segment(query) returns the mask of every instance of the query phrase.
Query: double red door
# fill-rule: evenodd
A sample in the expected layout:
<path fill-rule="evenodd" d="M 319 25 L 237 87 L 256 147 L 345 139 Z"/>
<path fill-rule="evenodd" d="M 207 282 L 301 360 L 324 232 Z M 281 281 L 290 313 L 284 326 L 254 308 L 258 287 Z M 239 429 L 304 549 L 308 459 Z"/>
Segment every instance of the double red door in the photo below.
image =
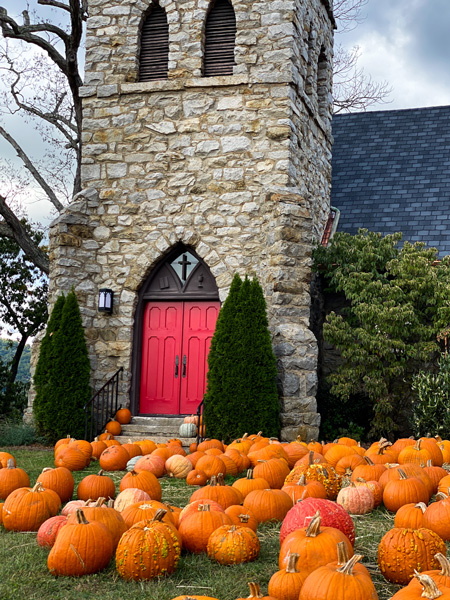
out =
<path fill-rule="evenodd" d="M 201 302 L 163 301 L 161 302 L 148 302 L 145 308 L 143 335 L 140 399 L 140 414 L 186 414 L 195 413 L 203 397 L 206 387 L 207 357 L 221 302 Z"/>

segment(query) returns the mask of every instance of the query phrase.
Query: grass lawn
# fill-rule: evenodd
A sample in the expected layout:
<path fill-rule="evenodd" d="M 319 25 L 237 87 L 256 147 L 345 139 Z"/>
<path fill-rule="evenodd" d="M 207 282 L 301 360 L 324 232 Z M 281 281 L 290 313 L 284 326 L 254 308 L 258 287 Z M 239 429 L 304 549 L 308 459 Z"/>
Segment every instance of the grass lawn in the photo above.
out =
<path fill-rule="evenodd" d="M 18 533 L 1 531 L 0 544 L 0 600 L 85 600 L 169 600 L 179 595 L 195 594 L 216 597 L 222 600 L 234 600 L 239 597 L 247 597 L 249 593 L 247 582 L 255 581 L 260 584 L 262 592 L 266 595 L 268 582 L 273 573 L 278 570 L 279 535 L 280 523 L 259 525 L 258 534 L 261 544 L 261 554 L 256 562 L 233 566 L 222 566 L 212 562 L 204 555 L 183 554 L 176 572 L 168 577 L 140 583 L 124 581 L 116 573 L 114 562 L 102 573 L 79 578 L 54 577 L 49 574 L 46 563 L 48 552 L 36 545 L 36 533 Z M 356 527 L 355 553 L 365 555 L 363 562 L 371 572 L 380 600 L 388 600 L 399 587 L 387 583 L 378 571 L 376 557 L 378 543 L 384 533 L 393 526 L 394 517 L 382 508 L 367 515 L 354 518 Z M 44 467 L 53 465 L 53 449 L 32 449 L 0 448 L 13 453 L 18 465 L 27 471 L 33 485 Z M 165 478 L 160 480 L 163 490 L 163 501 L 184 507 L 195 488 L 186 485 L 185 481 Z M 99 466 L 94 462 L 90 467 L 74 474 L 76 487 L 81 479 L 88 474 L 98 472 Z M 108 473 L 117 482 L 117 489 L 124 472 Z"/>

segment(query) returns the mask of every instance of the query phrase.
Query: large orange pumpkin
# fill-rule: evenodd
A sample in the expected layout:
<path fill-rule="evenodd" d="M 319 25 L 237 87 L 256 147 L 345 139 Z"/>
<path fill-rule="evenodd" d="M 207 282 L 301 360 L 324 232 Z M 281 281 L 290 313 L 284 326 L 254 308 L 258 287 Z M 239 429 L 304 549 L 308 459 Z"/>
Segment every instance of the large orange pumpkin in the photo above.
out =
<path fill-rule="evenodd" d="M 52 575 L 59 576 L 80 576 L 98 572 L 107 566 L 113 554 L 113 538 L 107 527 L 102 523 L 94 521 L 90 522 L 85 519 L 82 509 L 77 509 L 77 524 L 68 524 L 60 529 L 54 545 L 48 557 L 48 567 Z"/>
<path fill-rule="evenodd" d="M 435 533 L 430 530 L 423 528 L 417 530 L 398 528 L 393 528 L 386 533 L 381 540 L 378 547 L 378 565 L 383 575 L 389 582 L 405 585 L 412 579 L 415 570 L 421 572 L 439 568 L 439 562 L 434 556 L 439 552 L 445 555 L 446 551 L 445 542 Z"/>
<path fill-rule="evenodd" d="M 149 580 L 160 575 L 169 574 L 175 571 L 179 560 L 181 551 L 179 537 L 175 527 L 169 524 L 159 521 L 165 511 L 160 511 L 153 520 L 142 521 L 132 526 L 122 537 L 119 543 L 116 554 L 116 567 L 121 577 L 131 580 Z"/>
<path fill-rule="evenodd" d="M 60 499 L 57 493 L 52 490 L 47 490 L 38 482 L 32 489 L 27 487 L 17 489 L 11 493 L 5 501 L 3 508 L 3 525 L 7 530 L 22 531 L 37 531 L 44 521 L 51 517 L 56 515 L 61 505 Z"/>

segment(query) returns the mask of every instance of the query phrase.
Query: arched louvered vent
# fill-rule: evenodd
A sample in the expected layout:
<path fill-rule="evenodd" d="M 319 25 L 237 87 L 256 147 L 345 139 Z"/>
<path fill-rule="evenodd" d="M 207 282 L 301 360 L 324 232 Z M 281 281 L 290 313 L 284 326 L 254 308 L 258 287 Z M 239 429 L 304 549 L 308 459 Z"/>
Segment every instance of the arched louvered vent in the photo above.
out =
<path fill-rule="evenodd" d="M 236 20 L 234 10 L 231 4 L 228 0 L 216 0 L 207 18 L 205 30 L 204 62 L 203 69 L 203 73 L 205 77 L 225 75 L 232 75 L 235 62 L 234 54 L 236 31 Z"/>
<path fill-rule="evenodd" d="M 159 5 L 155 4 L 146 19 L 143 26 L 141 36 L 140 68 L 139 81 L 148 81 L 159 80 L 168 78 L 169 35 L 167 17 L 165 11 Z"/>

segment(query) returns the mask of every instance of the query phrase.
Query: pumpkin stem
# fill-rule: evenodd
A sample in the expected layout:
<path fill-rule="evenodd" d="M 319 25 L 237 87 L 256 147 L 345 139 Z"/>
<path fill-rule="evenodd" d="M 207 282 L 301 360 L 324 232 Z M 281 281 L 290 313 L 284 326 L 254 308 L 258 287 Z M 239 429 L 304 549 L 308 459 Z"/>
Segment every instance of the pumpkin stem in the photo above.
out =
<path fill-rule="evenodd" d="M 438 589 L 438 588 L 434 580 L 428 575 L 421 575 L 415 571 L 415 576 L 423 587 L 423 591 L 421 597 L 426 598 L 430 600 L 434 600 L 438 598 L 444 594 Z"/>
<path fill-rule="evenodd" d="M 82 509 L 78 508 L 77 510 L 76 508 L 76 516 L 78 524 L 89 524 L 89 522 L 86 518 Z"/>
<path fill-rule="evenodd" d="M 309 451 L 309 464 L 311 467 L 314 463 L 314 453 L 313 451 Z"/>
<path fill-rule="evenodd" d="M 209 485 L 210 486 L 216 486 L 218 485 L 217 480 L 217 476 L 213 475 L 210 480 Z"/>
<path fill-rule="evenodd" d="M 320 511 L 318 510 L 314 516 L 312 518 L 306 530 L 306 536 L 309 537 L 315 537 L 321 533 L 320 528 L 321 520 Z"/>
<path fill-rule="evenodd" d="M 250 590 L 250 596 L 248 596 L 249 599 L 256 598 L 263 598 L 263 596 L 260 590 L 260 587 L 258 583 L 252 582 L 253 583 L 248 583 Z"/>
<path fill-rule="evenodd" d="M 103 506 L 106 502 L 106 498 L 104 497 L 99 497 L 96 502 L 94 506 L 97 507 L 99 507 Z"/>
<path fill-rule="evenodd" d="M 41 482 L 39 481 L 37 481 L 33 488 L 30 490 L 33 492 L 40 492 L 45 491 L 45 489 Z"/>
<path fill-rule="evenodd" d="M 420 502 L 415 505 L 415 508 L 420 508 L 422 511 L 424 513 L 427 507 L 424 502 Z"/>
<path fill-rule="evenodd" d="M 99 476 L 103 476 L 104 472 L 103 468 L 102 471 L 101 469 L 98 473 Z"/>
<path fill-rule="evenodd" d="M 14 459 L 11 458 L 7 460 L 7 468 L 9 469 L 13 469 L 15 468 Z M 47 470 L 51 470 L 50 468 L 46 468 L 42 471 L 45 472 Z"/>
<path fill-rule="evenodd" d="M 436 553 L 434 557 L 439 563 L 441 567 L 441 575 L 448 577 L 450 576 L 450 563 L 448 559 L 441 553 Z"/>
<path fill-rule="evenodd" d="M 372 465 L 374 464 L 372 460 L 367 456 L 365 456 L 363 457 L 365 461 L 366 461 L 368 465 Z"/>
<path fill-rule="evenodd" d="M 156 522 L 157 521 L 161 522 L 166 514 L 167 512 L 167 510 L 161 508 L 157 510 L 153 518 L 152 517 L 152 522 Z"/>
<path fill-rule="evenodd" d="M 204 504 L 199 504 L 198 507 L 198 511 L 202 512 L 205 511 L 210 511 L 210 505 L 206 503 Z"/>
<path fill-rule="evenodd" d="M 298 482 L 297 481 L 297 485 L 302 486 L 304 486 L 306 483 L 306 478 L 304 473 L 303 473 L 300 478 Z"/>
<path fill-rule="evenodd" d="M 337 543 L 337 559 L 338 565 L 343 565 L 348 562 L 349 558 L 348 555 L 348 551 L 347 547 L 343 541 Z"/>
<path fill-rule="evenodd" d="M 225 486 L 226 485 L 224 481 L 224 475 L 223 473 L 219 473 L 217 476 L 217 485 L 221 486 Z"/>
<path fill-rule="evenodd" d="M 346 563 L 337 569 L 337 572 L 344 573 L 342 574 L 352 575 L 353 573 L 353 569 L 356 563 L 360 561 L 363 557 L 362 555 L 355 555 L 349 559 Z"/>
<path fill-rule="evenodd" d="M 288 573 L 295 573 L 299 572 L 296 567 L 298 560 L 300 555 L 296 553 L 293 553 L 289 555 L 288 562 L 287 566 L 285 570 Z"/>
<path fill-rule="evenodd" d="M 438 492 L 436 495 L 436 500 L 439 501 L 444 500 L 448 498 L 448 497 L 449 496 L 442 492 Z"/>
<path fill-rule="evenodd" d="M 409 478 L 408 477 L 405 472 L 401 469 L 399 467 L 398 471 L 400 478 L 400 480 L 404 480 Z"/>
<path fill-rule="evenodd" d="M 253 469 L 248 469 L 247 472 L 246 478 L 249 479 L 253 479 Z"/>

